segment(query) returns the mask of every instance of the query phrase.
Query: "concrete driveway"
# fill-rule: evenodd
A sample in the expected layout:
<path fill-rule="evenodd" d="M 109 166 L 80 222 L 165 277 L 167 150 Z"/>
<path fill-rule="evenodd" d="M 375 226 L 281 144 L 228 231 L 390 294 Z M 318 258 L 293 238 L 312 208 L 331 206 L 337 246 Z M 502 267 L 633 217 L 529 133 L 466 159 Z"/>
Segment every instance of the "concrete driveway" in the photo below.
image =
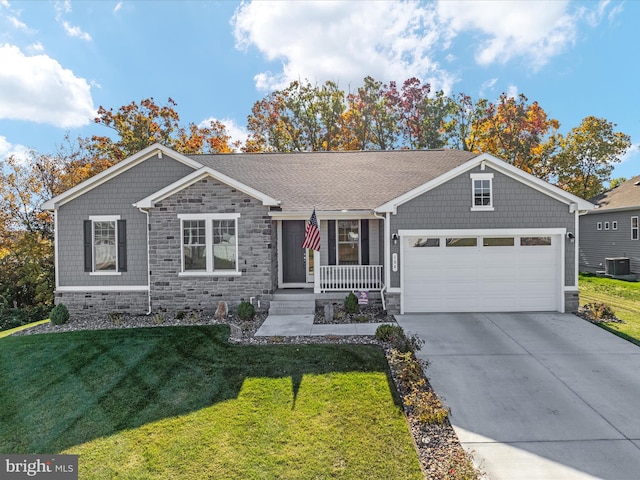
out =
<path fill-rule="evenodd" d="M 640 348 L 571 314 L 547 313 L 492 313 L 465 314 L 412 314 L 395 316 L 406 332 L 416 333 L 426 342 L 418 356 L 431 362 L 426 372 L 434 389 L 453 411 L 450 419 L 461 442 L 493 480 L 517 480 L 601 479 L 640 480 Z"/>

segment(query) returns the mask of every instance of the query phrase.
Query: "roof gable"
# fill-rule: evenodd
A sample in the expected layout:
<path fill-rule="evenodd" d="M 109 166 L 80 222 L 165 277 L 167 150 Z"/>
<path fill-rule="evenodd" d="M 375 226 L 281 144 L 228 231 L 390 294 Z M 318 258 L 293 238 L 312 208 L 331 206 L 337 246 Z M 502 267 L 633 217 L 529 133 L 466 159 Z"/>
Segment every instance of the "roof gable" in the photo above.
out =
<path fill-rule="evenodd" d="M 140 151 L 124 160 L 96 175 L 75 186 L 61 194 L 43 203 L 41 208 L 44 210 L 54 210 L 68 202 L 76 198 L 134 167 L 139 164 L 157 155 L 166 155 L 171 158 L 192 168 L 197 169 L 203 166 L 195 160 L 178 153 L 171 149 L 160 144 L 154 144 Z"/>
<path fill-rule="evenodd" d="M 597 205 L 597 209 L 594 213 L 601 211 L 607 211 L 623 209 L 640 209 L 640 175 L 632 178 L 614 188 L 592 198 L 590 201 Z"/>
<path fill-rule="evenodd" d="M 510 177 L 555 199 L 568 205 L 574 205 L 574 210 L 592 210 L 596 207 L 587 201 L 567 192 L 497 158 L 489 154 L 481 154 L 466 162 L 419 186 L 379 206 L 375 210 L 381 213 L 387 212 L 396 213 L 397 207 L 421 195 L 478 166 L 488 166 Z"/>
<path fill-rule="evenodd" d="M 276 206 L 280 204 L 279 201 L 267 195 L 237 181 L 209 167 L 203 167 L 191 174 L 144 198 L 135 203 L 134 206 L 138 208 L 153 208 L 156 202 L 159 202 L 205 178 L 212 178 L 228 185 L 233 188 L 261 201 L 265 206 Z"/>

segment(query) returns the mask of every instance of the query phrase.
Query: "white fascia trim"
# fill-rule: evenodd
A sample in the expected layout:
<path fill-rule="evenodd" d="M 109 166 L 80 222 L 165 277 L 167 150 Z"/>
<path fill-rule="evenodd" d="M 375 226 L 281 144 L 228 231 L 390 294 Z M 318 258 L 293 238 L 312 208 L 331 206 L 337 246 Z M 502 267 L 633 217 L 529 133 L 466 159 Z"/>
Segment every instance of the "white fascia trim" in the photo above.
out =
<path fill-rule="evenodd" d="M 266 206 L 278 206 L 281 202 L 273 198 L 209 167 L 202 167 L 189 175 L 146 197 L 133 204 L 134 207 L 141 208 L 153 208 L 155 204 L 172 195 L 207 177 L 210 177 L 246 194 L 261 201 Z"/>
<path fill-rule="evenodd" d="M 54 268 L 55 286 L 56 291 L 59 286 L 59 252 L 58 227 L 58 211 L 56 208 L 53 212 L 54 218 Z"/>
<path fill-rule="evenodd" d="M 78 197 L 139 164 L 159 153 L 165 154 L 171 158 L 194 169 L 202 168 L 201 164 L 163 145 L 157 143 L 142 150 L 122 161 L 98 174 L 90 178 L 61 194 L 45 202 L 41 206 L 42 210 L 52 210 Z"/>
<path fill-rule="evenodd" d="M 474 158 L 436 178 L 421 185 L 392 200 L 381 205 L 375 209 L 376 212 L 381 213 L 386 213 L 387 212 L 395 214 L 397 213 L 397 207 L 441 185 L 476 166 L 481 162 L 477 159 L 480 157 L 474 157 Z"/>
<path fill-rule="evenodd" d="M 629 211 L 636 211 L 640 210 L 640 204 L 635 206 L 621 207 L 615 208 L 611 208 L 601 209 L 596 207 L 596 209 L 592 211 L 588 212 L 583 212 L 583 214 L 587 213 L 592 215 L 594 214 L 598 214 L 615 213 Z"/>
<path fill-rule="evenodd" d="M 397 207 L 427 192 L 432 189 L 445 183 L 463 173 L 479 165 L 483 162 L 488 166 L 529 186 L 568 205 L 576 204 L 578 210 L 593 210 L 597 207 L 591 203 L 559 188 L 501 160 L 489 154 L 483 153 L 459 166 L 432 180 L 376 208 L 375 212 L 386 212 L 397 213 Z"/>
<path fill-rule="evenodd" d="M 510 237 L 513 236 L 527 236 L 550 235 L 565 235 L 567 230 L 564 228 L 521 228 L 517 229 L 446 229 L 438 230 L 416 229 L 417 230 L 403 229 L 397 231 L 400 236 L 430 236 L 434 237 L 471 236 L 487 236 L 485 235 Z"/>
<path fill-rule="evenodd" d="M 595 210 L 595 205 L 560 188 L 536 177 L 492 155 L 484 153 L 477 158 L 487 163 L 496 170 L 511 177 L 519 180 L 529 186 L 557 200 L 569 205 L 576 204 L 578 210 Z"/>
<path fill-rule="evenodd" d="M 381 219 L 372 210 L 355 210 L 333 211 L 324 211 L 316 210 L 316 215 L 318 220 L 353 219 Z M 268 215 L 277 220 L 309 220 L 312 213 L 312 209 L 304 212 L 272 211 L 268 212 Z"/>
<path fill-rule="evenodd" d="M 60 286 L 56 288 L 56 292 L 116 292 L 120 291 L 141 292 L 148 292 L 150 287 L 142 285 L 144 286 Z"/>

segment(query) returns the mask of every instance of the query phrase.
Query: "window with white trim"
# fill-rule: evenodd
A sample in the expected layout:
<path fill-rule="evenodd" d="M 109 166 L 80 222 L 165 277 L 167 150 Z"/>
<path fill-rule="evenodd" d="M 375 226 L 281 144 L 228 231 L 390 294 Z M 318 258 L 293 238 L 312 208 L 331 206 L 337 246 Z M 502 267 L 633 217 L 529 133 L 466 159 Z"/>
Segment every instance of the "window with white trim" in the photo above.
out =
<path fill-rule="evenodd" d="M 183 214 L 178 216 L 181 221 L 181 228 L 182 274 L 234 274 L 238 272 L 238 262 L 237 221 L 240 214 Z"/>
<path fill-rule="evenodd" d="M 360 220 L 337 220 L 338 260 L 338 265 L 360 265 Z"/>
<path fill-rule="evenodd" d="M 635 216 L 631 217 L 631 239 L 634 240 L 638 240 L 639 238 L 639 224 L 638 220 L 639 218 L 638 216 Z"/>
<path fill-rule="evenodd" d="M 84 270 L 92 274 L 99 275 L 119 274 L 127 270 L 126 245 L 126 221 L 121 219 L 119 215 L 100 215 L 91 217 L 84 221 Z"/>
<path fill-rule="evenodd" d="M 493 173 L 474 173 L 470 176 L 472 183 L 472 204 L 471 211 L 480 210 L 493 210 L 493 185 L 492 187 Z"/>
<path fill-rule="evenodd" d="M 597 222 L 597 230 L 600 231 L 602 230 L 602 222 Z"/>
<path fill-rule="evenodd" d="M 612 221 L 612 230 L 617 230 L 618 228 L 618 222 L 616 221 Z"/>
<path fill-rule="evenodd" d="M 605 223 L 604 221 L 604 228 L 605 230 L 609 230 L 610 228 L 610 224 L 607 220 Z"/>

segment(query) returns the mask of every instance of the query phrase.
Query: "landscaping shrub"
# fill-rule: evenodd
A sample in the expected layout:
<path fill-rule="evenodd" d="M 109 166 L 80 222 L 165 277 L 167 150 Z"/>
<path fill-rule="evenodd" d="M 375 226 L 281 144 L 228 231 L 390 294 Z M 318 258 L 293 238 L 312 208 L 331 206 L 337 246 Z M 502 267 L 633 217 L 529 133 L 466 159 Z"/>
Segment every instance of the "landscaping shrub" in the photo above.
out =
<path fill-rule="evenodd" d="M 390 341 L 394 337 L 400 336 L 404 336 L 404 332 L 403 328 L 397 325 L 388 324 L 384 324 L 379 326 L 376 330 L 375 335 L 376 339 L 380 341 Z"/>
<path fill-rule="evenodd" d="M 51 310 L 49 318 L 51 322 L 55 325 L 60 325 L 66 323 L 69 319 L 69 313 L 67 307 L 63 304 L 58 304 Z"/>
<path fill-rule="evenodd" d="M 29 323 L 28 313 L 25 310 L 12 308 L 7 308 L 0 310 L 0 331 L 7 330 L 18 327 L 25 324 Z"/>
<path fill-rule="evenodd" d="M 447 419 L 449 412 L 447 408 L 443 407 L 437 396 L 432 392 L 424 388 L 425 384 L 424 378 L 419 385 L 415 385 L 411 392 L 404 398 L 406 404 L 413 408 L 413 412 L 420 421 L 429 424 L 437 424 L 442 423 Z"/>
<path fill-rule="evenodd" d="M 51 305 L 37 305 L 39 306 L 29 307 L 25 309 L 28 316 L 29 323 L 35 322 L 49 318 L 50 313 L 52 308 Z"/>
<path fill-rule="evenodd" d="M 356 295 L 352 292 L 350 292 L 346 297 L 344 301 L 344 306 L 346 311 L 351 314 L 358 312 L 360 307 L 359 306 L 358 299 Z"/>
<path fill-rule="evenodd" d="M 593 303 L 586 304 L 583 308 L 592 319 L 601 320 L 612 320 L 616 319 L 615 314 L 611 307 L 607 304 L 602 302 L 600 303 L 595 302 Z"/>
<path fill-rule="evenodd" d="M 255 308 L 249 302 L 243 301 L 238 305 L 237 312 L 238 317 L 243 320 L 252 320 L 255 315 Z"/>
<path fill-rule="evenodd" d="M 389 361 L 394 368 L 397 376 L 400 381 L 409 388 L 414 388 L 412 387 L 424 381 L 424 376 L 422 364 L 416 359 L 412 352 L 401 352 L 397 350 L 392 350 L 390 354 Z"/>
<path fill-rule="evenodd" d="M 425 342 L 416 335 L 407 336 L 406 334 L 396 336 L 392 336 L 391 341 L 391 348 L 397 350 L 401 352 L 414 352 L 420 350 L 422 345 Z"/>

